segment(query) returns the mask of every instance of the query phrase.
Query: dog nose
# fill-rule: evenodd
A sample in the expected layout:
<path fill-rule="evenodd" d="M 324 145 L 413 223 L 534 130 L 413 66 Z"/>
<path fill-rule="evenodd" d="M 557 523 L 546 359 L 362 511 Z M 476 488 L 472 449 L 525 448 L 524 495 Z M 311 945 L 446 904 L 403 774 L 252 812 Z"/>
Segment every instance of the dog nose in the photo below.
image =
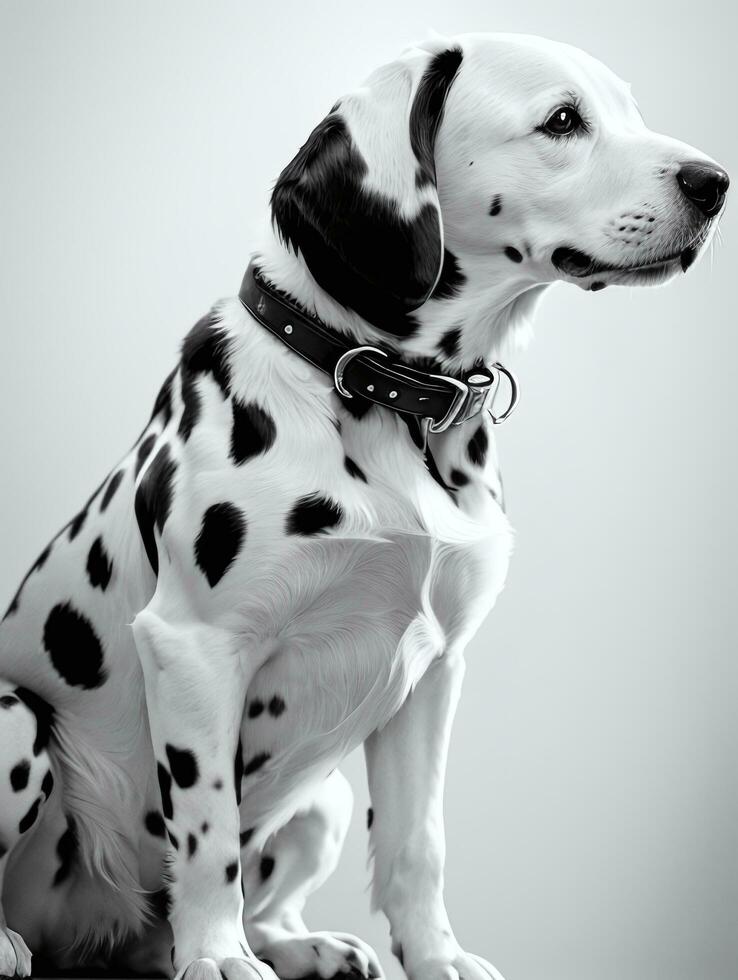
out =
<path fill-rule="evenodd" d="M 690 162 L 682 164 L 676 175 L 677 182 L 685 196 L 705 215 L 709 217 L 714 215 L 722 208 L 730 182 L 728 174 L 719 167 L 701 162 Z"/>

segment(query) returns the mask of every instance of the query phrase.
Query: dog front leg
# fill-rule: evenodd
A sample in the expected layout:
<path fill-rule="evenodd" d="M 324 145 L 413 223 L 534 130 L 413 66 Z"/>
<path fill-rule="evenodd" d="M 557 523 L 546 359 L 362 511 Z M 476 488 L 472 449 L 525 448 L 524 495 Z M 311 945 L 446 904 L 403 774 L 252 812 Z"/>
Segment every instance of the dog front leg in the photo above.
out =
<path fill-rule="evenodd" d="M 149 607 L 136 616 L 133 631 L 144 674 L 147 708 L 168 836 L 171 846 L 169 870 L 171 906 L 170 921 L 173 933 L 172 963 L 178 977 L 186 976 L 188 980 L 264 980 L 275 977 L 270 968 L 256 960 L 248 947 L 242 924 L 242 900 L 239 851 L 239 815 L 234 775 L 234 764 L 246 690 L 255 670 L 233 633 L 193 620 L 181 622 L 165 618 Z"/>
<path fill-rule="evenodd" d="M 384 728 L 374 733 L 365 744 L 370 792 L 373 810 L 372 839 L 374 850 L 373 905 L 382 909 L 390 921 L 393 949 L 411 980 L 504 980 L 488 962 L 461 949 L 451 929 L 443 897 L 445 842 L 443 819 L 443 793 L 450 732 L 464 673 L 463 656 L 449 653 L 432 663 L 402 707 Z"/>

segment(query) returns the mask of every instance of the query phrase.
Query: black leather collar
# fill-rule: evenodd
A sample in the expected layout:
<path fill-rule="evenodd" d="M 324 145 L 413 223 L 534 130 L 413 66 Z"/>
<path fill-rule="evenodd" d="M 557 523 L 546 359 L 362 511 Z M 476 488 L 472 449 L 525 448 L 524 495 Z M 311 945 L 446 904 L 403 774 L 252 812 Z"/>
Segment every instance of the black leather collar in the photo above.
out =
<path fill-rule="evenodd" d="M 398 360 L 395 353 L 378 348 L 353 346 L 342 335 L 304 312 L 263 278 L 256 263 L 252 261 L 247 268 L 239 294 L 240 301 L 256 320 L 304 359 L 333 377 L 335 388 L 346 398 L 359 396 L 394 411 L 429 421 L 430 432 L 442 432 L 452 424 L 460 424 L 480 413 L 485 407 L 493 383 L 497 380 L 494 368 L 498 368 L 510 377 L 509 372 L 496 364 L 493 369 L 475 369 L 463 381 L 450 376 L 418 370 Z"/>

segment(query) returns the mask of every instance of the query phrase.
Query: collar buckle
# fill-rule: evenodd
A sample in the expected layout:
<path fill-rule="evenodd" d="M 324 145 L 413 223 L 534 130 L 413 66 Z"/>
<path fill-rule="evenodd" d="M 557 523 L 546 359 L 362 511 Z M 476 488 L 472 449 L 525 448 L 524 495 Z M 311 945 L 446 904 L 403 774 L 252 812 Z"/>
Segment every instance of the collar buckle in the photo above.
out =
<path fill-rule="evenodd" d="M 446 382 L 456 387 L 457 391 L 453 400 L 445 416 L 439 422 L 428 417 L 428 431 L 432 433 L 441 433 L 445 431 L 453 424 L 461 424 L 457 420 L 468 399 L 470 392 L 470 388 L 468 384 L 450 376 L 431 374 L 432 378 Z"/>
<path fill-rule="evenodd" d="M 473 372 L 463 381 L 444 375 L 430 375 L 435 379 L 449 383 L 457 389 L 455 396 L 447 413 L 439 422 L 429 418 L 428 430 L 433 433 L 445 432 L 451 425 L 460 425 L 487 409 L 494 424 L 501 424 L 510 416 L 518 402 L 518 386 L 516 376 L 499 362 L 494 362 L 489 370 L 480 369 Z M 496 396 L 499 386 L 499 375 L 504 375 L 510 384 L 510 400 L 506 409 L 499 415 L 494 415 L 488 405 L 491 395 Z"/>
<path fill-rule="evenodd" d="M 334 369 L 333 376 L 335 389 L 343 396 L 350 399 L 354 396 L 345 387 L 343 383 L 343 377 L 347 366 L 354 357 L 366 352 L 372 352 L 381 355 L 386 358 L 389 356 L 387 352 L 376 347 L 367 345 L 362 345 L 347 351 L 339 357 Z"/>

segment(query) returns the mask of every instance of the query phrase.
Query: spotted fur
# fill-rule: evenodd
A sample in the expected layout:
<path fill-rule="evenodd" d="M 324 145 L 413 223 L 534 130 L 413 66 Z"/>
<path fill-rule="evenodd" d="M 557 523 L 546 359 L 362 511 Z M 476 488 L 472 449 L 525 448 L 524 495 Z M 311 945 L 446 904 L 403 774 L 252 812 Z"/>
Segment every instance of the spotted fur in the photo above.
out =
<path fill-rule="evenodd" d="M 109 964 L 204 980 L 243 980 L 257 967 L 262 978 L 381 973 L 375 954 L 354 936 L 310 932 L 299 917 L 303 901 L 334 868 L 350 820 L 351 794 L 337 767 L 348 752 L 364 742 L 372 804 L 366 817 L 374 860 L 374 903 L 386 911 L 407 976 L 500 977 L 496 970 L 457 945 L 443 912 L 440 793 L 450 720 L 460 691 L 464 647 L 494 603 L 505 577 L 511 542 L 491 425 L 484 415 L 426 438 L 423 428 L 360 397 L 338 396 L 327 378 L 274 341 L 235 298 L 218 303 L 188 332 L 141 435 L 31 566 L 0 626 L 0 973 L 30 975 L 30 946 L 61 970 Z M 380 346 L 418 368 L 460 377 L 521 339 L 547 283 L 560 278 L 593 293 L 612 283 L 660 281 L 689 266 L 713 234 L 715 220 L 685 200 L 673 177 L 685 146 L 647 132 L 625 88 L 601 66 L 571 49 L 534 39 L 471 35 L 418 45 L 339 100 L 278 177 L 271 199 L 273 226 L 255 254 L 261 271 L 285 296 L 358 345 Z M 551 91 L 550 76 L 565 80 L 607 138 L 582 148 L 586 131 L 558 143 L 530 107 Z M 643 149 L 623 179 L 610 180 L 608 153 L 623 126 L 632 149 L 643 134 Z M 658 260 L 675 241 L 691 244 L 672 262 Z M 588 208 L 602 217 L 597 229 L 578 219 Z M 25 940 L 12 930 L 17 918 L 24 922 Z"/>

